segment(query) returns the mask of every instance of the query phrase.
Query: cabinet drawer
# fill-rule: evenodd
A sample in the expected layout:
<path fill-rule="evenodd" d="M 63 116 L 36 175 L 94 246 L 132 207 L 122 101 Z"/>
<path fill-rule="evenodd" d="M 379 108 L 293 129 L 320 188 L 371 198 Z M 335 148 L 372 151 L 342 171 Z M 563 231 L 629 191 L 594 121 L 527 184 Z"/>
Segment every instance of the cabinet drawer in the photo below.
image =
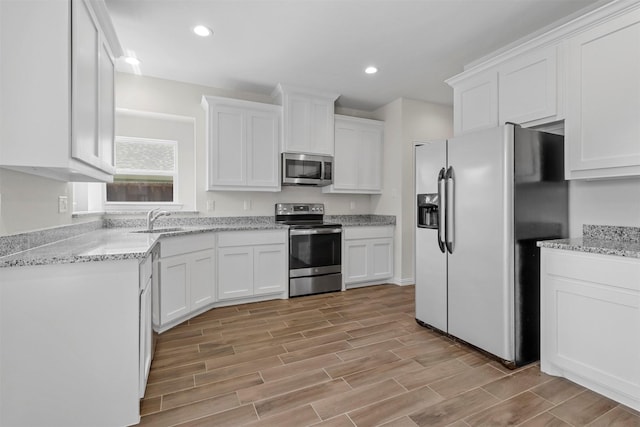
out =
<path fill-rule="evenodd" d="M 604 255 L 545 249 L 553 252 L 553 256 L 547 256 L 547 274 L 594 283 L 603 284 L 636 291 L 640 291 L 640 259 L 630 258 L 608 255 Z"/>
<path fill-rule="evenodd" d="M 269 230 L 249 231 L 227 232 L 222 232 L 218 234 L 218 247 L 240 246 L 270 244 L 282 244 L 286 243 L 288 234 L 287 230 L 281 229 L 283 230 Z"/>
<path fill-rule="evenodd" d="M 356 239 L 379 238 L 389 237 L 393 237 L 394 231 L 392 226 L 363 226 L 361 227 L 344 227 L 343 230 L 344 240 Z"/>
<path fill-rule="evenodd" d="M 203 234 L 188 235 L 162 238 L 160 245 L 160 256 L 163 258 L 198 251 L 209 249 L 213 249 L 215 246 L 215 233 L 201 233 Z"/>

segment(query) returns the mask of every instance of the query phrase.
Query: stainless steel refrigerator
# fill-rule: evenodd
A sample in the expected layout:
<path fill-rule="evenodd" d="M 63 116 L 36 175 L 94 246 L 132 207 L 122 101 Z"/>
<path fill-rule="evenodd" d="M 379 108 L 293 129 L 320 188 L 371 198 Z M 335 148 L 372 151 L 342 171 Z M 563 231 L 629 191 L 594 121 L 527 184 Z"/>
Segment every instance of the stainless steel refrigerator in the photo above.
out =
<path fill-rule="evenodd" d="M 415 243 L 416 249 L 415 270 L 416 320 L 420 323 L 437 329 L 498 357 L 507 365 L 519 366 L 539 359 L 539 249 L 535 246 L 538 240 L 568 237 L 568 185 L 564 178 L 564 137 L 508 125 L 442 140 L 415 145 L 415 167 L 417 214 Z"/>

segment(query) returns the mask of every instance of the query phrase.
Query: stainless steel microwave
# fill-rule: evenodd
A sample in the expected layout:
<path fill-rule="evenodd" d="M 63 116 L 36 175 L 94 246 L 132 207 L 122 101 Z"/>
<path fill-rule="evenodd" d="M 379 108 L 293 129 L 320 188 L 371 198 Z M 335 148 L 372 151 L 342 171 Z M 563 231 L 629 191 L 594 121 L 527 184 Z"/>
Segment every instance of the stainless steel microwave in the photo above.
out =
<path fill-rule="evenodd" d="M 326 186 L 333 183 L 333 157 L 320 155 L 295 153 L 282 153 L 282 185 Z"/>

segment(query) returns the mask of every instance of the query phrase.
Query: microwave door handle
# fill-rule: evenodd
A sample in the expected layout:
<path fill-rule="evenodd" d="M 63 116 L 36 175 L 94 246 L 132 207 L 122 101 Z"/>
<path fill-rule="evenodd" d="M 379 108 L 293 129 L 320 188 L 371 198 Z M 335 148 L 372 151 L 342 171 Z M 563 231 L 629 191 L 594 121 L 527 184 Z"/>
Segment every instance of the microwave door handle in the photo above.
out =
<path fill-rule="evenodd" d="M 454 243 L 455 239 L 454 235 L 455 227 L 454 221 L 455 211 L 454 213 L 455 205 L 455 179 L 453 167 L 449 167 L 446 173 L 446 214 L 445 237 L 445 242 L 447 250 L 451 255 L 454 250 Z"/>
<path fill-rule="evenodd" d="M 445 224 L 445 170 L 443 167 L 438 174 L 438 230 L 437 236 L 438 244 L 441 252 L 445 254 L 445 243 L 443 239 L 445 232 L 444 228 Z"/>

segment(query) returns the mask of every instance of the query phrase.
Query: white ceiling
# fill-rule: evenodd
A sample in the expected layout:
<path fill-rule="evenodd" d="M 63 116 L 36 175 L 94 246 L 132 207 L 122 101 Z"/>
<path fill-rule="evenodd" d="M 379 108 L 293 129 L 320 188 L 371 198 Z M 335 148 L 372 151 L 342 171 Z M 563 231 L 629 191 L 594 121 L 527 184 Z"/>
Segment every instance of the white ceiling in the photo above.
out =
<path fill-rule="evenodd" d="M 399 97 L 403 97 L 445 104 L 452 104 L 452 91 L 443 81 L 462 71 L 464 65 L 559 20 L 566 20 L 578 11 L 605 2 L 601 0 L 105 0 L 124 51 L 134 52 L 142 62 L 138 69 L 144 75 L 233 90 L 270 94 L 278 82 L 341 94 L 337 105 L 347 108 L 373 110 Z M 190 30 L 197 23 L 213 28 L 214 36 L 207 38 L 196 37 Z M 376 75 L 365 75 L 362 70 L 372 63 L 380 69 Z M 119 71 L 133 72 L 132 67 L 119 61 Z"/>

